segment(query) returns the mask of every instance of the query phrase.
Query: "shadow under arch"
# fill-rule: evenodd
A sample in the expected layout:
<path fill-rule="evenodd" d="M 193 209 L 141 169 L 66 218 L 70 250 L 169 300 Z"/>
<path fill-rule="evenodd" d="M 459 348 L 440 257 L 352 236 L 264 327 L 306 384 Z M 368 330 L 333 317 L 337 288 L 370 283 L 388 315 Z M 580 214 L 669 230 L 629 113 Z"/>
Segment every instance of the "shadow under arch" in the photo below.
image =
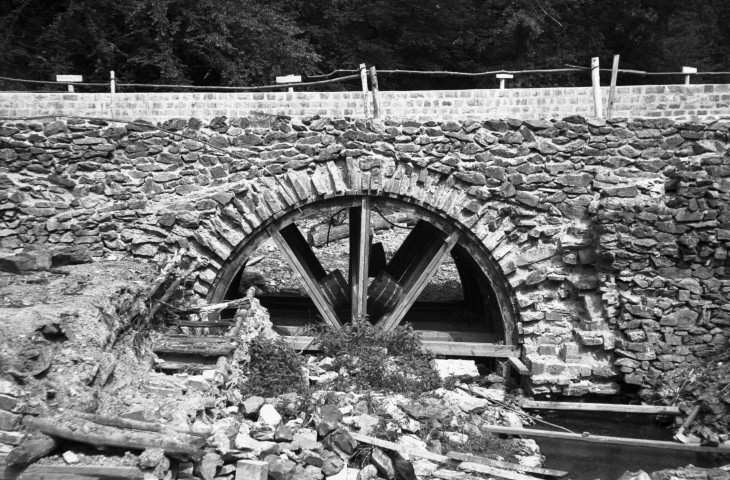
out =
<path fill-rule="evenodd" d="M 244 238 L 223 263 L 218 271 L 207 298 L 212 304 L 241 296 L 236 289 L 237 281 L 251 256 L 269 237 L 270 229 L 279 230 L 294 224 L 298 217 L 315 212 L 326 207 L 337 207 L 344 208 L 356 206 L 365 195 L 379 208 L 401 211 L 406 210 L 421 220 L 443 231 L 459 230 L 461 236 L 451 253 L 459 273 L 465 300 L 469 302 L 484 302 L 482 311 L 493 320 L 484 330 L 499 335 L 495 343 L 518 346 L 517 315 L 515 296 L 509 283 L 498 263 L 484 245 L 470 229 L 456 220 L 424 204 L 417 203 L 405 196 L 379 192 L 371 195 L 355 194 L 334 195 L 309 201 L 299 202 L 264 222 Z"/>

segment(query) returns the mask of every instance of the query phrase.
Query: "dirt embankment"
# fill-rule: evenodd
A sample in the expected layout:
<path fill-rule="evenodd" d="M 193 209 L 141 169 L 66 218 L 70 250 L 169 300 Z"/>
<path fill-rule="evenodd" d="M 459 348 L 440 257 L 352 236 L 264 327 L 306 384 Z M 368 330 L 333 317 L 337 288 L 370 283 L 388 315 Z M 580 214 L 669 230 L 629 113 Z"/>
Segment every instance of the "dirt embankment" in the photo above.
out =
<path fill-rule="evenodd" d="M 152 266 L 138 262 L 120 261 L 103 261 L 23 274 L 0 273 L 0 380 L 15 385 L 22 393 L 18 413 L 39 413 L 50 407 L 64 407 L 95 412 L 103 395 L 100 388 L 134 373 L 144 361 L 144 355 L 137 355 L 131 342 L 123 333 L 129 322 L 145 309 L 144 299 L 154 270 Z"/>

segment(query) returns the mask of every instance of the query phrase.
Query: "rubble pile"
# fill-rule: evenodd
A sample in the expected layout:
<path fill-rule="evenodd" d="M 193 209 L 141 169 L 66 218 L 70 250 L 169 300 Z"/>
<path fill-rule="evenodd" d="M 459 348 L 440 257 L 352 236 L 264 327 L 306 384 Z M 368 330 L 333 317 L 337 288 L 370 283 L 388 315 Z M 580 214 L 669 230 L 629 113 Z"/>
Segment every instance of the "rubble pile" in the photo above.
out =
<path fill-rule="evenodd" d="M 648 401 L 659 399 L 670 399 L 681 408 L 684 414 L 677 422 L 686 422 L 686 418 L 692 416 L 692 421 L 681 431 L 686 438 L 681 439 L 687 443 L 702 443 L 711 445 L 730 444 L 730 351 L 724 351 L 708 359 L 700 365 L 686 365 L 661 377 L 656 390 L 644 391 L 643 396 Z"/>

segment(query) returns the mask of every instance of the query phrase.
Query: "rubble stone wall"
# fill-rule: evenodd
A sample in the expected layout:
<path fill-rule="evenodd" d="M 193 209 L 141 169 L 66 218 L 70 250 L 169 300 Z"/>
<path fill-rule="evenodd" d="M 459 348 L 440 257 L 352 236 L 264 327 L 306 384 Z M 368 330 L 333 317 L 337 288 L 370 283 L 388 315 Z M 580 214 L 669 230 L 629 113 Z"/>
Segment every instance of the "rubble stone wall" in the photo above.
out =
<path fill-rule="evenodd" d="M 386 122 L 323 118 L 290 119 L 262 116 L 231 120 L 170 120 L 160 127 L 74 120 L 45 123 L 0 123 L 0 248 L 9 253 L 34 243 L 87 245 L 97 255 L 130 254 L 143 259 L 161 258 L 185 243 L 211 262 L 198 276 L 195 291 L 206 297 L 230 254 L 270 222 L 303 204 L 339 195 L 366 194 L 394 197 L 424 207 L 445 218 L 482 243 L 503 273 L 518 315 L 516 326 L 533 393 L 559 392 L 569 395 L 616 393 L 623 385 L 652 386 L 662 373 L 700 360 L 727 346 L 730 335 L 730 121 L 682 123 L 664 119 L 603 121 L 574 116 L 558 121 L 534 120 L 438 122 Z"/>
<path fill-rule="evenodd" d="M 173 118 L 191 116 L 207 120 L 223 115 L 232 118 L 249 115 L 254 112 L 299 117 L 311 115 L 365 117 L 362 93 L 356 92 L 284 92 L 194 93 L 188 92 L 116 93 L 113 101 L 110 93 L 64 93 L 0 92 L 0 117 L 26 117 L 43 115 L 91 117 L 110 117 L 129 121 L 137 119 L 160 122 Z M 568 115 L 594 116 L 592 88 L 587 87 L 540 88 L 420 91 L 380 91 L 380 103 L 383 116 L 390 119 L 455 120 L 493 118 L 561 118 Z M 710 84 L 706 85 L 657 85 L 617 87 L 614 117 L 660 117 L 684 120 L 730 116 L 730 84 Z M 609 92 L 606 86 L 602 89 L 603 111 L 607 108 Z"/>

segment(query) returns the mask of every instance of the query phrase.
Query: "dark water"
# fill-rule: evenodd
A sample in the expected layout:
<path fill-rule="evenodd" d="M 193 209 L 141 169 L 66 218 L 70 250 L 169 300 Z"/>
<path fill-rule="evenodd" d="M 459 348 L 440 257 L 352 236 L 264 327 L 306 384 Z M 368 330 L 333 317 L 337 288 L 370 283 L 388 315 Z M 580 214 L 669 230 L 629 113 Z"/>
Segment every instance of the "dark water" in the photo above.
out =
<path fill-rule="evenodd" d="M 608 445 L 568 440 L 561 440 L 542 438 L 534 438 L 546 458 L 545 467 L 571 472 L 564 478 L 575 480 L 616 480 L 626 471 L 644 470 L 648 473 L 659 470 L 690 465 L 708 468 L 730 464 L 730 455 L 711 454 L 631 446 Z M 665 424 L 658 423 L 653 415 L 613 414 L 589 412 L 573 412 L 549 413 L 545 412 L 541 415 L 545 420 L 568 428 L 577 433 L 587 432 L 597 435 L 672 441 L 672 434 Z M 538 424 L 530 428 L 549 429 Z"/>

